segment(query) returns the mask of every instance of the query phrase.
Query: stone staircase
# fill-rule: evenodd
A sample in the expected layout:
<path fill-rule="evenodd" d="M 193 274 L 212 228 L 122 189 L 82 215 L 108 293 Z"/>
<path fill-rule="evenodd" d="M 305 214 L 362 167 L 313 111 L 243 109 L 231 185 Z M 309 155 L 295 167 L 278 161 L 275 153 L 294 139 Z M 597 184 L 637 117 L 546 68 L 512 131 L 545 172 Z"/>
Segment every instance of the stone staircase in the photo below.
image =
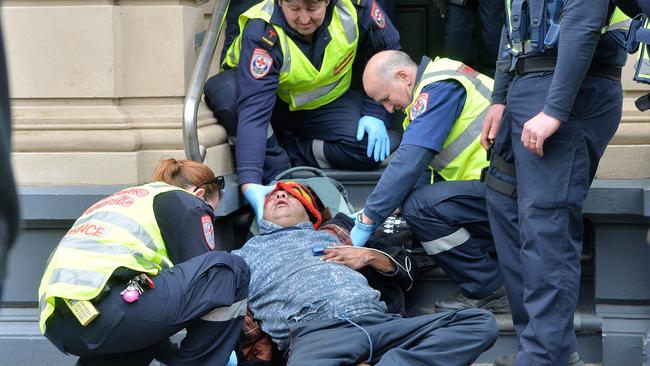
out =
<path fill-rule="evenodd" d="M 650 323 L 650 249 L 645 243 L 645 236 L 649 226 L 650 206 L 650 181 L 622 181 L 613 183 L 596 181 L 593 186 L 586 204 L 585 246 L 582 261 L 582 279 L 579 307 L 574 318 L 581 355 L 591 365 L 620 366 L 650 365 L 650 347 L 646 341 Z M 23 214 L 23 229 L 15 246 L 10 254 L 8 273 L 4 286 L 4 297 L 0 307 L 0 352 L 3 365 L 72 365 L 76 359 L 57 351 L 39 332 L 36 304 L 36 293 L 44 265 L 50 252 L 81 211 L 102 197 L 121 188 L 114 186 L 95 187 L 27 187 L 20 190 L 21 205 Z M 215 233 L 220 242 L 234 247 L 241 244 L 246 228 L 248 208 L 242 208 L 234 177 L 228 177 L 226 194 L 219 211 L 222 230 Z M 412 294 L 414 303 L 425 310 L 432 310 L 434 301 L 456 293 L 456 287 L 438 268 L 422 276 Z M 342 172 L 332 171 L 327 174 L 345 184 L 351 201 L 355 207 L 361 207 L 379 176 L 379 172 Z M 501 335 L 494 347 L 480 357 L 475 365 L 490 365 L 496 357 L 517 351 L 517 341 L 509 315 L 497 315 Z"/>

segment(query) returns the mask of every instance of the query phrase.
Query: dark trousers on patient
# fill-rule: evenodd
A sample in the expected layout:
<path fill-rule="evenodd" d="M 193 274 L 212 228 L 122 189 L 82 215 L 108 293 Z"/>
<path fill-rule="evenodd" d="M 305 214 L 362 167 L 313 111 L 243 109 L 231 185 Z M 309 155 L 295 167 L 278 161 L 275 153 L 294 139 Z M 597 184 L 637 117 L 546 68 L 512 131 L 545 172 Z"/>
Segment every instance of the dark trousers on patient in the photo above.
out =
<path fill-rule="evenodd" d="M 304 366 L 308 365 L 331 366 L 352 365 L 364 362 L 382 366 L 455 366 L 468 366 L 483 352 L 492 346 L 498 335 L 498 328 L 492 313 L 478 309 L 467 309 L 456 312 L 429 314 L 406 319 L 394 314 L 374 314 L 355 317 L 347 319 L 314 321 L 292 330 L 290 344 L 288 366 Z"/>

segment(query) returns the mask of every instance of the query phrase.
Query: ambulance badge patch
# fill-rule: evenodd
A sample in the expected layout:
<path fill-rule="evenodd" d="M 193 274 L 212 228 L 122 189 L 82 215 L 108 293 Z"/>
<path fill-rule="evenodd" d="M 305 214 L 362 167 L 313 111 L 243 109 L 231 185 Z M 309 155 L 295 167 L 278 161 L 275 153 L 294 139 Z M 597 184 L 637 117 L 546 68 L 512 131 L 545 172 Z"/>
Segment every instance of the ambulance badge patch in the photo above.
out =
<path fill-rule="evenodd" d="M 215 241 L 214 230 L 212 220 L 209 215 L 203 215 L 201 218 L 202 226 L 205 240 L 208 247 L 211 252 L 215 249 Z"/>
<path fill-rule="evenodd" d="M 479 73 L 475 70 L 469 66 L 462 64 L 457 70 L 457 72 L 467 75 L 471 77 L 476 77 Z"/>
<path fill-rule="evenodd" d="M 419 116 L 426 111 L 428 102 L 428 93 L 421 93 L 417 98 L 410 110 L 410 119 L 413 120 Z"/>
<path fill-rule="evenodd" d="M 386 25 L 386 22 L 385 17 L 381 8 L 377 5 L 376 1 L 373 0 L 371 10 L 371 15 L 375 23 L 380 29 L 384 29 Z"/>
<path fill-rule="evenodd" d="M 262 78 L 268 74 L 273 64 L 273 60 L 269 53 L 265 50 L 260 48 L 256 48 L 253 53 L 250 63 L 250 72 L 252 77 L 256 79 Z"/>

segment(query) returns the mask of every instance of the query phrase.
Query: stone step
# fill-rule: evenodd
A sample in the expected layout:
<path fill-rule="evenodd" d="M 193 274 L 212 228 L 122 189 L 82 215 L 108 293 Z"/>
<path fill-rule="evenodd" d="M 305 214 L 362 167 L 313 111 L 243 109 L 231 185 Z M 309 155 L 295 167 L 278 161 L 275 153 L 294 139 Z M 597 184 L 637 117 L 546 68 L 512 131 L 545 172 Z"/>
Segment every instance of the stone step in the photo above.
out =
<path fill-rule="evenodd" d="M 0 352 L 3 356 L 3 364 L 10 365 L 33 366 L 38 365 L 61 366 L 74 364 L 76 357 L 62 354 L 45 338 L 41 335 L 38 326 L 38 310 L 34 308 L 2 308 L 0 312 Z M 595 363 L 600 362 L 602 357 L 600 332 L 593 329 L 596 316 L 587 310 L 581 309 L 575 316 L 579 347 L 583 359 L 587 362 Z M 517 352 L 517 342 L 509 314 L 502 314 L 496 316 L 500 329 L 500 336 L 492 348 L 480 356 L 475 365 L 491 365 L 496 358 L 502 355 Z M 174 337 L 176 341 L 180 341 L 184 334 L 179 334 Z M 151 365 L 157 366 L 158 362 Z M 588 327 L 593 327 L 590 331 Z"/>

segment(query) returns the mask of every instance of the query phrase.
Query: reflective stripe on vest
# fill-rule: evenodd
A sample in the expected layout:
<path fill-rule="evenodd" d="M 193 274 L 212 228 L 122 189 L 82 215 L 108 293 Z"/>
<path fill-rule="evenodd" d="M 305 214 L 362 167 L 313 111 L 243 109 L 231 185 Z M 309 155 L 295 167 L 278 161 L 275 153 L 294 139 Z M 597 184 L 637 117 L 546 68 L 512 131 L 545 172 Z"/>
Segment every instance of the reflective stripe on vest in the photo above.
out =
<path fill-rule="evenodd" d="M 352 65 L 355 58 L 358 39 L 358 26 L 357 12 L 351 0 L 337 0 L 335 4 L 328 30 L 332 38 L 325 50 L 323 60 L 319 71 L 314 67 L 311 62 L 280 26 L 274 25 L 283 55 L 283 62 L 280 68 L 279 80 L 277 94 L 280 99 L 289 105 L 290 110 L 303 110 L 314 109 L 326 104 L 338 98 L 348 90 L 351 80 Z M 275 9 L 273 0 L 267 0 L 254 6 L 242 14 L 239 19 L 240 34 L 235 40 L 228 51 L 224 63 L 230 67 L 237 67 L 239 62 L 241 46 L 241 33 L 250 19 L 261 19 L 269 23 Z"/>
<path fill-rule="evenodd" d="M 413 101 L 415 101 L 423 88 L 435 82 L 450 79 L 456 80 L 465 88 L 466 94 L 465 105 L 445 141 L 442 149 L 434 158 L 430 164 L 431 168 L 447 180 L 457 180 L 480 179 L 480 169 L 488 165 L 484 151 L 480 145 L 479 139 L 482 127 L 482 123 L 490 103 L 491 91 L 493 81 L 486 76 L 477 73 L 475 77 L 458 71 L 467 67 L 461 63 L 447 59 L 436 59 L 427 66 L 414 91 Z M 403 124 L 405 130 L 410 123 L 410 112 L 411 104 L 406 108 L 407 114 Z"/>
<path fill-rule="evenodd" d="M 76 221 L 72 228 L 77 227 L 89 221 L 94 220 L 109 222 L 114 225 L 116 225 L 126 230 L 153 251 L 158 251 L 153 239 L 146 230 L 146 229 L 134 220 L 124 215 L 114 212 L 98 212 L 91 216 Z M 63 241 L 64 241 L 71 238 L 64 238 Z M 167 267 L 166 263 L 162 263 Z"/>
<path fill-rule="evenodd" d="M 172 266 L 153 212 L 153 200 L 158 194 L 174 190 L 182 190 L 177 187 L 159 182 L 125 189 L 99 201 L 86 210 L 66 234 L 50 257 L 39 288 L 40 329 L 45 332 L 45 323 L 54 310 L 56 297 L 80 300 L 91 300 L 99 294 L 110 277 L 118 267 L 124 267 L 140 272 L 156 275 L 162 269 Z"/>
<path fill-rule="evenodd" d="M 610 18 L 607 26 L 604 26 L 601 32 L 602 33 L 619 30 L 628 30 L 631 23 L 631 18 L 625 14 L 617 7 L 616 7 Z"/>

